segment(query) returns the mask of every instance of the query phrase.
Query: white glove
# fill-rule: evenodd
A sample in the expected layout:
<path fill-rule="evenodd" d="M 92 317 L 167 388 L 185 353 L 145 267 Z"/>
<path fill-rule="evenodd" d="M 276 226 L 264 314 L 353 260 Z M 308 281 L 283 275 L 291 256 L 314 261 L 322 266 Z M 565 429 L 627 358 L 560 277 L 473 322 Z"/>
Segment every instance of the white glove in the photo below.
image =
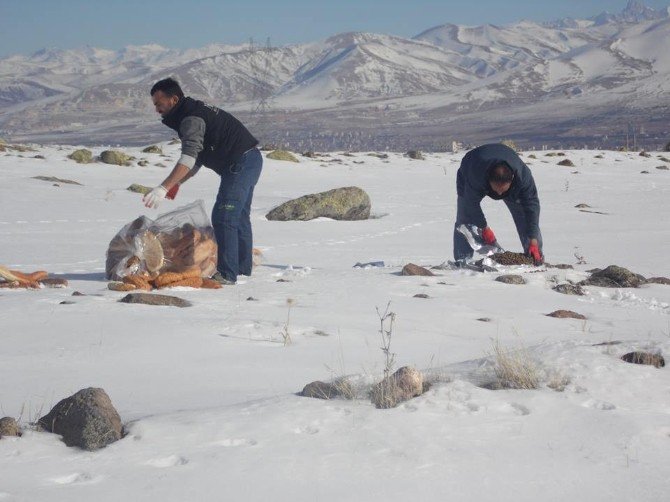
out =
<path fill-rule="evenodd" d="M 153 189 L 143 197 L 143 201 L 146 207 L 151 208 L 157 208 L 159 205 L 165 198 L 168 191 L 161 185 Z"/>

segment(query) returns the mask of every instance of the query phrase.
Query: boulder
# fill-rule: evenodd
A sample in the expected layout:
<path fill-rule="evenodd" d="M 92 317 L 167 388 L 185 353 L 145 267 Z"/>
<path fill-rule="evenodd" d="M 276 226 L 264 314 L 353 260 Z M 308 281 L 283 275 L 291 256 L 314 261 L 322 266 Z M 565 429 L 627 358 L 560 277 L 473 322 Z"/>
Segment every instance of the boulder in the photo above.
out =
<path fill-rule="evenodd" d="M 527 283 L 521 275 L 508 274 L 506 275 L 502 275 L 497 277 L 494 281 L 500 282 L 505 284 L 522 285 Z"/>
<path fill-rule="evenodd" d="M 343 187 L 324 192 L 302 196 L 284 203 L 267 213 L 266 218 L 272 221 L 289 221 L 293 220 L 304 221 L 320 217 L 326 217 L 334 219 L 351 221 L 368 219 L 370 215 L 371 203 L 368 194 L 359 187 Z"/>
<path fill-rule="evenodd" d="M 663 356 L 659 354 L 654 354 L 646 352 L 640 351 L 634 351 L 621 356 L 622 360 L 629 363 L 647 365 L 652 365 L 658 368 L 665 367 L 665 362 Z"/>
<path fill-rule="evenodd" d="M 335 383 L 328 383 L 320 381 L 315 381 L 306 385 L 301 392 L 300 395 L 306 397 L 328 400 L 337 397 L 351 398 L 353 395 L 353 390 L 348 382 L 343 380 Z"/>
<path fill-rule="evenodd" d="M 415 150 L 411 150 L 407 152 L 407 156 L 411 159 L 418 160 L 425 160 L 425 158 L 422 153 L 421 151 Z"/>
<path fill-rule="evenodd" d="M 585 316 L 569 310 L 557 310 L 547 315 L 547 316 L 557 318 L 569 318 L 582 320 L 586 320 Z"/>
<path fill-rule="evenodd" d="M 148 153 L 163 154 L 163 152 L 161 148 L 156 145 L 151 145 L 149 146 L 148 146 L 141 151 L 144 153 Z"/>
<path fill-rule="evenodd" d="M 91 151 L 87 149 L 78 149 L 71 153 L 68 157 L 78 163 L 91 163 L 93 160 L 93 156 Z"/>
<path fill-rule="evenodd" d="M 410 367 L 402 367 L 392 375 L 373 386 L 370 395 L 372 403 L 379 409 L 383 409 L 392 408 L 405 401 L 422 394 L 423 393 L 424 383 L 423 375 L 415 369 Z"/>
<path fill-rule="evenodd" d="M 573 167 L 576 165 L 569 159 L 565 159 L 559 162 L 558 161 L 558 165 L 563 166 Z"/>
<path fill-rule="evenodd" d="M 153 189 L 150 187 L 139 184 L 131 184 L 127 189 L 127 190 L 135 193 L 139 193 L 144 195 L 148 193 Z"/>
<path fill-rule="evenodd" d="M 670 168 L 668 166 L 664 165 L 659 165 L 661 166 L 656 166 L 656 169 L 661 170 L 670 170 Z"/>
<path fill-rule="evenodd" d="M 18 424 L 14 418 L 10 417 L 4 417 L 0 419 L 0 438 L 5 437 L 13 436 L 17 437 L 21 435 L 20 429 Z"/>
<path fill-rule="evenodd" d="M 586 293 L 580 285 L 565 283 L 563 284 L 559 284 L 553 287 L 552 289 L 557 292 L 562 294 L 571 295 L 584 296 Z"/>
<path fill-rule="evenodd" d="M 654 277 L 647 279 L 647 283 L 670 285 L 670 278 L 662 277 Z"/>
<path fill-rule="evenodd" d="M 299 161 L 292 153 L 285 150 L 275 150 L 269 153 L 265 156 L 269 159 L 275 160 L 295 162 L 298 163 Z"/>
<path fill-rule="evenodd" d="M 131 293 L 120 299 L 119 302 L 133 304 L 142 304 L 154 306 L 173 306 L 182 308 L 192 306 L 192 305 L 189 301 L 176 297 L 168 295 L 147 293 Z"/>
<path fill-rule="evenodd" d="M 429 270 L 423 267 L 416 265 L 412 263 L 407 263 L 403 268 L 400 275 L 407 276 L 434 276 L 434 274 Z"/>
<path fill-rule="evenodd" d="M 626 269 L 615 265 L 609 265 L 606 269 L 595 272 L 587 279 L 578 283 L 581 285 L 586 285 L 613 288 L 636 288 L 647 282 L 645 278 Z"/>
<path fill-rule="evenodd" d="M 122 152 L 115 150 L 106 150 L 100 153 L 100 159 L 103 163 L 124 166 L 130 164 L 131 157 L 127 155 Z"/>
<path fill-rule="evenodd" d="M 113 406 L 109 397 L 103 389 L 97 388 L 87 388 L 79 391 L 73 395 L 60 401 L 48 414 L 38 420 L 38 424 L 46 430 L 61 435 L 66 446 L 76 446 L 90 451 L 102 448 L 122 438 L 123 432 L 120 416 Z"/>

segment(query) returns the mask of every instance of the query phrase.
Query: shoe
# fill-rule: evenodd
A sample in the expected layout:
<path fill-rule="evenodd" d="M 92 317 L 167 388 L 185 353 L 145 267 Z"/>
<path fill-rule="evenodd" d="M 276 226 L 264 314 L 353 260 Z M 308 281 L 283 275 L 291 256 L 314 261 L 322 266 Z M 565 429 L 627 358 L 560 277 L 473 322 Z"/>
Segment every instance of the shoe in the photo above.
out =
<path fill-rule="evenodd" d="M 217 281 L 219 284 L 224 285 L 235 285 L 237 281 L 232 281 L 228 279 L 225 278 L 221 273 L 217 271 L 211 278 L 213 280 Z"/>

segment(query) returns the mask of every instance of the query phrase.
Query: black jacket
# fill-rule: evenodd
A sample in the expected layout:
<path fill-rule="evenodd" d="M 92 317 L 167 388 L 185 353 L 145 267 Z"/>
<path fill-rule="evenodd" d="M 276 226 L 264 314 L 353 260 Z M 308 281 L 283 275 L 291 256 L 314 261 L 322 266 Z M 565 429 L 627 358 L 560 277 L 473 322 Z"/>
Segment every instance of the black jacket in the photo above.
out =
<path fill-rule="evenodd" d="M 204 121 L 205 125 L 204 137 L 202 143 L 202 150 L 197 153 L 196 165 L 203 165 L 222 175 L 231 165 L 236 163 L 244 152 L 256 146 L 258 142 L 240 121 L 230 114 L 218 108 L 188 97 L 184 97 L 178 103 L 162 121 L 166 125 L 177 132 L 181 136 L 180 125 L 186 117 L 199 117 Z"/>
<path fill-rule="evenodd" d="M 466 218 L 472 221 L 461 221 L 457 223 L 473 224 L 481 228 L 487 227 L 487 223 L 481 208 L 481 201 L 484 196 L 512 201 L 521 204 L 527 221 L 528 237 L 532 239 L 539 237 L 539 225 L 540 205 L 537 191 L 531 171 L 512 149 L 502 144 L 488 144 L 476 148 L 467 153 L 462 160 L 457 175 L 457 195 L 464 198 Z M 489 170 L 500 163 L 506 163 L 515 175 L 509 190 L 501 196 L 492 191 L 488 180 Z"/>

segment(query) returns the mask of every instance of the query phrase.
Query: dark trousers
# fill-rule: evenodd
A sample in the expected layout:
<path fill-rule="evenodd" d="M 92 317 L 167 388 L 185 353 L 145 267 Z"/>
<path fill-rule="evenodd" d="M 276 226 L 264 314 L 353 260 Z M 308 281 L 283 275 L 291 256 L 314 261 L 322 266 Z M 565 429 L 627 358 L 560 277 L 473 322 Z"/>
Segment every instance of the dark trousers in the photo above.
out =
<path fill-rule="evenodd" d="M 461 260 L 471 258 L 474 252 L 463 235 L 457 231 L 458 225 L 471 223 L 466 214 L 466 207 L 464 197 L 458 195 L 457 200 L 457 211 L 456 222 L 454 228 L 453 242 L 454 248 L 454 256 L 455 260 Z M 525 215 L 522 205 L 513 200 L 503 199 L 513 218 L 524 252 L 527 252 L 530 244 L 530 239 Z M 542 252 L 542 237 L 540 232 L 537 237 L 540 250 Z"/>
<path fill-rule="evenodd" d="M 263 160 L 260 151 L 255 148 L 245 153 L 238 162 L 233 165 L 221 175 L 221 181 L 215 205 L 212 214 L 212 222 L 218 246 L 218 261 L 217 268 L 223 277 L 231 281 L 236 281 L 238 275 L 251 275 L 253 241 L 250 214 L 254 188 L 258 181 L 261 173 Z"/>

